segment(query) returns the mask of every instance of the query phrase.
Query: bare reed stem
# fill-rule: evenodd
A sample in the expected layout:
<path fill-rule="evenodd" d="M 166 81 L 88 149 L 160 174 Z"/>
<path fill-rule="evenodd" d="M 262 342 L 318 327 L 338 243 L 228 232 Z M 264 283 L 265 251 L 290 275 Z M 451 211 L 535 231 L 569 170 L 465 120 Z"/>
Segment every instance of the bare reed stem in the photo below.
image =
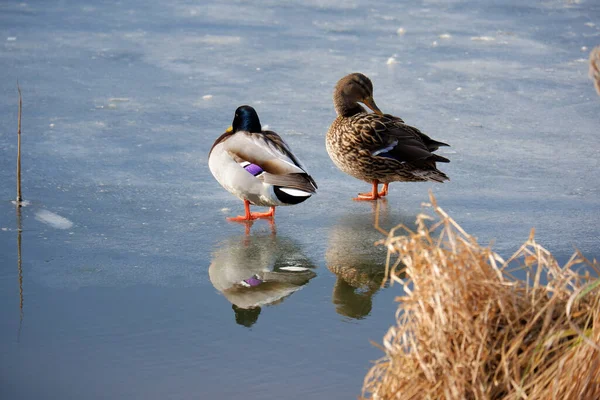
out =
<path fill-rule="evenodd" d="M 589 74 L 590 78 L 594 81 L 594 85 L 598 94 L 600 95 L 600 45 L 591 51 L 589 60 L 590 64 L 589 69 Z"/>
<path fill-rule="evenodd" d="M 21 206 L 22 199 L 21 182 L 21 126 L 22 104 L 22 96 L 20 87 L 17 82 L 17 87 L 19 95 L 18 116 L 18 130 L 17 135 L 18 133 L 17 156 L 17 172 L 16 170 L 17 178 L 17 199 L 16 197 L 17 206 Z"/>

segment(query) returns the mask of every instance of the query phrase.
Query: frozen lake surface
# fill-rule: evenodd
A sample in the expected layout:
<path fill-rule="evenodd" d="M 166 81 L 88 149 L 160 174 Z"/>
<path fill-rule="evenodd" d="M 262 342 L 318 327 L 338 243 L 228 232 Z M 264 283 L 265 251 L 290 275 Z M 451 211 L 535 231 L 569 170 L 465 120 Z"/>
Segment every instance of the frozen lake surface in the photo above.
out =
<path fill-rule="evenodd" d="M 483 243 L 494 242 L 496 251 L 508 258 L 536 227 L 537 240 L 564 262 L 577 248 L 590 258 L 600 257 L 600 100 L 587 76 L 589 51 L 600 42 L 600 4 L 596 1 L 352 1 L 228 2 L 153 1 L 103 2 L 62 0 L 0 3 L 0 64 L 2 68 L 0 116 L 0 397 L 9 399 L 201 398 L 236 399 L 356 399 L 371 361 L 382 355 L 369 341 L 379 341 L 394 319 L 396 288 L 378 288 L 386 250 L 371 245 L 381 237 L 373 228 L 374 205 L 350 200 L 370 187 L 336 170 L 325 151 L 325 132 L 335 116 L 331 96 L 336 80 L 357 70 L 371 77 L 378 106 L 453 147 L 439 152 L 453 161 L 440 167 L 452 180 L 445 184 L 392 184 L 382 217 L 385 227 L 412 222 L 432 189 L 440 205 Z M 256 222 L 247 238 L 243 226 L 224 219 L 242 212 L 242 204 L 218 185 L 207 168 L 207 153 L 242 103 L 256 107 L 262 121 L 285 138 L 319 184 L 319 194 L 301 205 L 278 209 L 275 236 L 266 220 Z M 23 194 L 32 204 L 22 209 L 21 271 L 18 266 L 14 168 L 16 157 L 17 79 L 23 89 Z M 246 273 L 270 273 L 276 282 L 260 293 L 246 291 L 256 285 L 255 277 L 235 286 Z"/>

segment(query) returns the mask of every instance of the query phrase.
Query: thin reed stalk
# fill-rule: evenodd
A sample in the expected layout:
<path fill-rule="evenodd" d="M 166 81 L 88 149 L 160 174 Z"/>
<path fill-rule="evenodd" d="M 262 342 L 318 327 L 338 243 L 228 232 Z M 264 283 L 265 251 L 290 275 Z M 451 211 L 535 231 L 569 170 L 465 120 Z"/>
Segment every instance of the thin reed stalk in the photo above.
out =
<path fill-rule="evenodd" d="M 17 195 L 16 199 L 17 207 L 20 207 L 22 202 L 21 179 L 21 127 L 22 105 L 22 95 L 20 87 L 17 82 L 17 87 L 19 96 L 18 111 L 18 126 L 17 137 L 18 135 L 17 144 L 17 166 L 16 175 Z"/>
<path fill-rule="evenodd" d="M 590 78 L 594 81 L 594 86 L 599 96 L 600 94 L 600 46 L 595 47 L 590 53 L 589 64 L 589 74 Z"/>

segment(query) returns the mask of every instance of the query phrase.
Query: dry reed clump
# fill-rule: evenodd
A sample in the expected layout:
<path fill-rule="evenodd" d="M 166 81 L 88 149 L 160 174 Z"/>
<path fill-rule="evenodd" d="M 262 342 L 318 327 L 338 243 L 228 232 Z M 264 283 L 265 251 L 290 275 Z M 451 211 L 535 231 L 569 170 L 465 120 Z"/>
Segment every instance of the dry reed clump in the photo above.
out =
<path fill-rule="evenodd" d="M 589 64 L 590 62 L 589 71 L 589 75 L 592 79 L 594 81 L 594 85 L 597 92 L 600 96 L 600 46 L 594 48 L 590 53 Z"/>
<path fill-rule="evenodd" d="M 431 205 L 440 220 L 428 227 L 431 217 L 419 214 L 415 233 L 402 225 L 391 231 L 384 242 L 390 254 L 397 255 L 396 264 L 388 262 L 391 281 L 403 285 L 405 295 L 398 297 L 397 324 L 389 329 L 383 340 L 384 357 L 376 362 L 364 380 L 363 397 L 375 399 L 600 399 L 600 282 L 583 271 L 598 270 L 596 261 L 590 262 L 577 252 L 562 268 L 549 252 L 534 241 L 533 234 L 511 258 L 505 261 L 488 247 L 481 246 L 438 206 L 431 195 Z M 513 274 L 517 268 L 527 275 L 527 281 L 517 279 Z"/>

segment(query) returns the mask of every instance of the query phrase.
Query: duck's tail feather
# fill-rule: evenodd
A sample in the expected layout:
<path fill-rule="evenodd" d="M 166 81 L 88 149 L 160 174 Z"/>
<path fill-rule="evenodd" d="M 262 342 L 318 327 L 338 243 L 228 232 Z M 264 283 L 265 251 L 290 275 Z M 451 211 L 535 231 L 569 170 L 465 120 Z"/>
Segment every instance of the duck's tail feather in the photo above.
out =
<path fill-rule="evenodd" d="M 261 177 L 265 183 L 283 188 L 294 189 L 311 194 L 316 193 L 316 186 L 312 177 L 305 173 L 299 173 L 280 175 L 265 173 Z"/>
<path fill-rule="evenodd" d="M 305 173 L 277 175 L 266 173 L 261 176 L 261 178 L 264 182 L 273 186 L 275 195 L 282 203 L 291 205 L 301 203 L 316 193 L 316 185 L 311 176 Z"/>
<path fill-rule="evenodd" d="M 446 143 L 432 139 L 427 135 L 421 132 L 419 132 L 420 135 L 423 142 L 427 148 L 430 152 L 436 151 L 439 147 L 450 147 L 450 145 Z"/>
<path fill-rule="evenodd" d="M 436 154 L 432 154 L 432 156 L 430 159 L 436 162 L 450 163 L 450 160 L 442 156 Z"/>
<path fill-rule="evenodd" d="M 313 193 L 306 192 L 301 190 L 284 187 L 278 186 L 274 186 L 273 189 L 276 196 L 278 200 L 285 204 L 293 205 L 298 204 L 302 202 L 311 197 Z"/>
<path fill-rule="evenodd" d="M 442 183 L 451 179 L 443 172 L 436 169 L 431 170 L 427 170 L 413 171 L 413 174 L 427 181 L 432 181 Z"/>

